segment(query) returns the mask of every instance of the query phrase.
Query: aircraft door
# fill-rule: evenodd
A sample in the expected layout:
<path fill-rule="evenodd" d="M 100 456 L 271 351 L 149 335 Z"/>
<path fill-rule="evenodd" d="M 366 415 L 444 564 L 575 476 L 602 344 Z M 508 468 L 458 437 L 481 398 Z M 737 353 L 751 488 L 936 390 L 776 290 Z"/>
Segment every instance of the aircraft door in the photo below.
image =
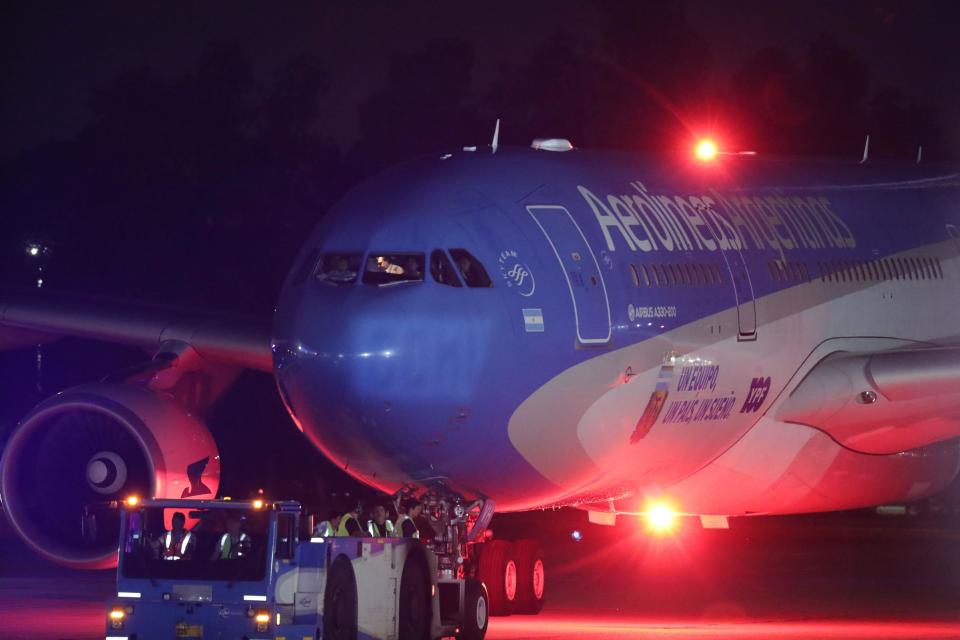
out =
<path fill-rule="evenodd" d="M 736 302 L 739 328 L 738 340 L 756 340 L 757 331 L 756 306 L 750 277 L 741 250 L 732 248 L 720 251 L 726 263 L 731 280 Z"/>
<path fill-rule="evenodd" d="M 583 344 L 603 344 L 609 342 L 611 335 L 611 323 L 608 297 L 601 271 L 595 256 L 582 231 L 565 207 L 550 205 L 530 205 L 527 210 L 546 237 L 563 271 L 571 295 L 578 341 Z"/>

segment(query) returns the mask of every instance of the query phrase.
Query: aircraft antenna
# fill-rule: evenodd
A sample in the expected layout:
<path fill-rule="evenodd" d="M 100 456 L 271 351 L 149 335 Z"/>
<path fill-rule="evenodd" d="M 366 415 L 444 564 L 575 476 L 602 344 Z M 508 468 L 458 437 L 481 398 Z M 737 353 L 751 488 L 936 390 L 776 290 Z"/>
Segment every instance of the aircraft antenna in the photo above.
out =
<path fill-rule="evenodd" d="M 920 165 L 922 158 L 922 152 L 923 148 L 921 144 L 918 148 L 917 156 L 916 160 L 916 164 Z"/>
<path fill-rule="evenodd" d="M 500 121 L 499 117 L 496 121 L 495 128 L 491 144 L 492 154 L 496 153 L 498 146 L 499 137 Z"/>
<path fill-rule="evenodd" d="M 869 153 L 869 148 L 870 136 L 867 134 L 866 138 L 863 154 L 860 164 L 867 162 Z"/>

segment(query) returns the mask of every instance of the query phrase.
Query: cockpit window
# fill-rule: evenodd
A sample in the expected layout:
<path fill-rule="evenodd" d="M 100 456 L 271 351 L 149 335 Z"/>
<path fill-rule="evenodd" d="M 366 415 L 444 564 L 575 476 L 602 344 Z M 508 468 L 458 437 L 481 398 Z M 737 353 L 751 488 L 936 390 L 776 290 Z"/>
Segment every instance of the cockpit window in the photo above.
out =
<path fill-rule="evenodd" d="M 340 286 L 354 283 L 357 278 L 362 260 L 362 254 L 356 253 L 325 253 L 322 258 L 316 273 L 316 279 L 329 285 Z"/>
<path fill-rule="evenodd" d="M 457 248 L 448 250 L 455 262 L 460 273 L 468 287 L 478 287 L 485 288 L 492 287 L 492 283 L 486 271 L 482 265 L 474 256 L 464 249 Z"/>
<path fill-rule="evenodd" d="M 298 266 L 292 279 L 291 283 L 295 285 L 299 285 L 306 281 L 309 274 L 314 270 L 320 255 L 319 249 L 312 249 L 304 256 L 301 262 Z"/>
<path fill-rule="evenodd" d="M 431 274 L 435 281 L 440 284 L 456 287 L 461 287 L 462 285 L 449 259 L 444 251 L 437 249 L 431 253 L 430 260 L 430 268 Z"/>
<path fill-rule="evenodd" d="M 367 259 L 363 277 L 363 283 L 383 286 L 406 282 L 418 282 L 423 280 L 425 258 L 423 253 L 406 253 L 384 254 L 371 253 Z"/>

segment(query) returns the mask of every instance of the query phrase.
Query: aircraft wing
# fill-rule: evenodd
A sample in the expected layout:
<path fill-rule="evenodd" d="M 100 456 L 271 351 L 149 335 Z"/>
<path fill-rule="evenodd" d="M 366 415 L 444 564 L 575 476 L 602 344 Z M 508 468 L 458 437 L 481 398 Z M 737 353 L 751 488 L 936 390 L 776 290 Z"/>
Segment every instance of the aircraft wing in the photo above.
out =
<path fill-rule="evenodd" d="M 146 305 L 100 298 L 70 296 L 61 294 L 11 293 L 0 292 L 0 350 L 16 348 L 69 336 L 143 347 L 148 350 L 155 350 L 163 344 L 173 342 L 188 345 L 206 361 L 265 371 L 272 371 L 271 336 L 271 319 Z"/>
<path fill-rule="evenodd" d="M 808 425 L 824 431 L 845 447 L 865 453 L 887 454 L 910 450 L 960 436 L 960 346 L 896 350 L 876 353 L 859 353 L 839 352 L 824 359 L 809 372 L 775 413 L 778 420 Z"/>

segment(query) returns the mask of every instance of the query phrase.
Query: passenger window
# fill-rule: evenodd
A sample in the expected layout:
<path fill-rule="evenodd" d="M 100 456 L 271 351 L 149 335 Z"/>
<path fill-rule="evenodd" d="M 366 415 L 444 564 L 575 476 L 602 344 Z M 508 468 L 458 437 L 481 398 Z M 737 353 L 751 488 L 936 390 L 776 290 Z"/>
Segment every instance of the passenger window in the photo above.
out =
<path fill-rule="evenodd" d="M 453 259 L 464 281 L 468 287 L 477 288 L 487 288 L 492 287 L 492 283 L 486 271 L 482 265 L 474 256 L 464 249 L 450 249 L 449 252 Z"/>
<path fill-rule="evenodd" d="M 381 286 L 385 286 L 407 282 L 418 282 L 423 281 L 424 262 L 424 253 L 405 253 L 383 254 L 371 253 L 367 259 L 363 277 L 363 283 Z"/>
<path fill-rule="evenodd" d="M 775 263 L 772 261 L 768 262 L 768 267 L 771 277 L 775 281 L 780 281 L 780 276 L 779 271 L 776 267 Z"/>
<path fill-rule="evenodd" d="M 666 280 L 663 271 L 660 266 L 660 265 L 656 264 L 651 266 L 651 268 L 658 286 L 666 286 Z"/>
<path fill-rule="evenodd" d="M 362 255 L 358 253 L 325 253 L 322 257 L 316 273 L 316 279 L 329 285 L 338 286 L 354 283 L 360 270 Z"/>
<path fill-rule="evenodd" d="M 933 260 L 938 279 L 943 279 L 943 273 L 940 261 L 938 258 L 933 259 Z"/>
<path fill-rule="evenodd" d="M 637 267 L 633 264 L 629 264 L 629 269 L 632 280 L 635 287 L 640 288 L 640 279 Z"/>
<path fill-rule="evenodd" d="M 650 271 L 648 269 L 647 265 L 641 263 L 640 267 L 640 271 L 643 279 L 644 284 L 649 287 L 652 284 Z"/>
<path fill-rule="evenodd" d="M 697 284 L 702 285 L 706 283 L 703 267 L 698 263 L 693 265 L 694 270 Z"/>
<path fill-rule="evenodd" d="M 437 249 L 431 253 L 430 262 L 430 269 L 433 279 L 440 284 L 455 287 L 463 287 L 449 259 L 444 251 Z"/>
<path fill-rule="evenodd" d="M 680 285 L 684 285 L 688 284 L 685 273 L 681 265 L 671 265 L 671 267 L 674 271 L 674 277 L 676 284 Z"/>
<path fill-rule="evenodd" d="M 714 264 L 715 265 L 711 265 L 714 275 L 715 283 L 719 284 L 723 283 L 723 278 L 722 273 L 719 266 Z"/>
<path fill-rule="evenodd" d="M 675 274 L 672 269 L 672 265 L 664 265 L 663 269 L 666 276 L 666 281 L 669 286 L 673 286 L 677 283 Z"/>

